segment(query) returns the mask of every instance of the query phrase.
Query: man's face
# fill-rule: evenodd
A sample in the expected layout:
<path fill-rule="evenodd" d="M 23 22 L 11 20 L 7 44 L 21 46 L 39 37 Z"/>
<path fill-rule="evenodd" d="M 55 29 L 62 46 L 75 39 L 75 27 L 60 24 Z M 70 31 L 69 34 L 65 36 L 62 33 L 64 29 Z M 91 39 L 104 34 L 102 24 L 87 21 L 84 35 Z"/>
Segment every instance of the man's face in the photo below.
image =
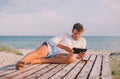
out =
<path fill-rule="evenodd" d="M 72 31 L 72 36 L 74 40 L 79 40 L 80 36 L 81 38 L 82 32 L 80 32 L 75 29 L 73 30 Z"/>

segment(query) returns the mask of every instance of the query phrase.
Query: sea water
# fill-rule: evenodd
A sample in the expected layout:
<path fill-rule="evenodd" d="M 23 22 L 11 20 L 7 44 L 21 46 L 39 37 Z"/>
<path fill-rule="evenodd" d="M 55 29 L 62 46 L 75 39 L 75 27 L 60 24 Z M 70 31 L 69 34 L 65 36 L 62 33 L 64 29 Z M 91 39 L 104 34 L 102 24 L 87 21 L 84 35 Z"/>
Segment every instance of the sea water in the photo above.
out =
<path fill-rule="evenodd" d="M 8 45 L 18 49 L 34 49 L 39 47 L 43 42 L 48 40 L 52 38 L 53 37 L 55 36 L 0 36 L 0 45 Z M 120 50 L 120 36 L 83 36 L 87 41 L 87 47 L 85 48 L 96 50 Z"/>

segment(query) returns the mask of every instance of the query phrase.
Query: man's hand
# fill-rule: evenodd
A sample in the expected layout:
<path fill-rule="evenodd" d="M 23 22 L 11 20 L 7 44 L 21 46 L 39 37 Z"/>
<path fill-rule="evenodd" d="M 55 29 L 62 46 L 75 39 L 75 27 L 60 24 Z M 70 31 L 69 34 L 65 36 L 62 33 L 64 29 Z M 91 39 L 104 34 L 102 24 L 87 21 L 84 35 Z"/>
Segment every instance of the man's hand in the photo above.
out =
<path fill-rule="evenodd" d="M 58 47 L 65 50 L 66 51 L 70 53 L 73 53 L 74 51 L 74 50 L 68 47 L 61 44 L 58 44 L 57 47 Z"/>
<path fill-rule="evenodd" d="M 78 56 L 78 58 L 83 59 L 85 57 L 86 53 L 87 52 L 82 52 L 84 53 L 79 53 Z"/>
<path fill-rule="evenodd" d="M 66 46 L 65 48 L 64 46 L 64 50 L 70 53 L 73 53 L 74 51 L 74 50 Z"/>

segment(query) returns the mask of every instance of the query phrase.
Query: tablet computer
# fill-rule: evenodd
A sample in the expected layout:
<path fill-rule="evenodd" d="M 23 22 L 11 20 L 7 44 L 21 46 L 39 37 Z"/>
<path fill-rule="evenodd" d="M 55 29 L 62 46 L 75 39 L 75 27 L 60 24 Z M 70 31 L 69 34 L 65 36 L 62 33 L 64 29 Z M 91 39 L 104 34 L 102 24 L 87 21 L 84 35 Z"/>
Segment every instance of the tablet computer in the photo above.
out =
<path fill-rule="evenodd" d="M 84 52 L 88 51 L 86 50 L 88 49 L 81 48 L 77 48 L 73 47 L 74 53 L 77 54 Z"/>

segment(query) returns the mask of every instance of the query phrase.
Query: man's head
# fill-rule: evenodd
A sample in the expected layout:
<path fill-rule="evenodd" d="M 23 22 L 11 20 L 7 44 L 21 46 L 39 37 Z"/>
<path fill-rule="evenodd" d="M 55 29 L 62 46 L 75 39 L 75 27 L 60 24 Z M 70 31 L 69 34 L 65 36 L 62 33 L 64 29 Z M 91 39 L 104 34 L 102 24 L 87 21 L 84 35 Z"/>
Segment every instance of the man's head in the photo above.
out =
<path fill-rule="evenodd" d="M 74 40 L 78 40 L 82 34 L 84 30 L 83 26 L 81 25 L 83 24 L 77 23 L 75 24 L 74 25 L 72 31 L 72 36 Z"/>

